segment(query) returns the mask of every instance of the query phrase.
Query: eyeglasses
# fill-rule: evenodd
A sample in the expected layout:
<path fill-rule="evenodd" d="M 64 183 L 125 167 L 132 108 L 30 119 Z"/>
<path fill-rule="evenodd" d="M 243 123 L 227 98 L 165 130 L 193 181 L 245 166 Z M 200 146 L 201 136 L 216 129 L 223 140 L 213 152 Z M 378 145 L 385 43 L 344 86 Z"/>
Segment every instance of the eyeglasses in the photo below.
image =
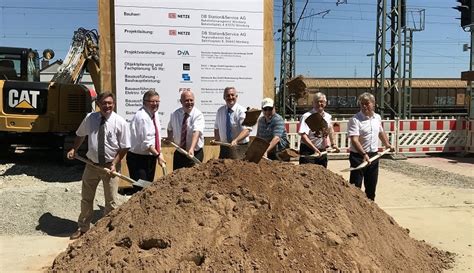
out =
<path fill-rule="evenodd" d="M 145 100 L 146 102 L 153 103 L 157 103 L 157 104 L 161 102 L 157 100 Z"/>
<path fill-rule="evenodd" d="M 112 101 L 102 101 L 98 103 L 103 106 L 109 105 L 113 105 L 115 103 Z"/>
<path fill-rule="evenodd" d="M 272 111 L 273 109 L 273 107 L 265 107 L 264 106 L 263 111 Z"/>

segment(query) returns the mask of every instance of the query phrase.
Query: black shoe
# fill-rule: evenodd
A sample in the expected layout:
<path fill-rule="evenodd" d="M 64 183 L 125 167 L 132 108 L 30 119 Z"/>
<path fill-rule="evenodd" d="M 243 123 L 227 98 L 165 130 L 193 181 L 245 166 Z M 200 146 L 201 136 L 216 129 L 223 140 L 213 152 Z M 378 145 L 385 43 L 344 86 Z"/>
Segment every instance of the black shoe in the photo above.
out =
<path fill-rule="evenodd" d="M 70 240 L 74 240 L 79 238 L 86 232 L 84 232 L 79 229 L 77 231 L 73 233 L 70 237 Z"/>

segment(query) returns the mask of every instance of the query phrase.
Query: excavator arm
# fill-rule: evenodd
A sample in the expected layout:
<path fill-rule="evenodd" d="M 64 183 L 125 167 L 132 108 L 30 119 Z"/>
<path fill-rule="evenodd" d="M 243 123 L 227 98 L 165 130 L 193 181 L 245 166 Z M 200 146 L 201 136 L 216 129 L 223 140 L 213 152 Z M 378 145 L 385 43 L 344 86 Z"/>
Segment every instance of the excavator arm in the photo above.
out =
<path fill-rule="evenodd" d="M 100 69 L 99 48 L 98 41 L 99 37 L 96 30 L 87 30 L 83 28 L 79 28 L 74 34 L 72 40 L 71 45 L 65 59 L 54 76 L 51 81 L 52 84 L 56 83 L 67 84 L 75 84 L 79 83 L 86 68 L 90 73 L 96 92 L 100 94 Z"/>

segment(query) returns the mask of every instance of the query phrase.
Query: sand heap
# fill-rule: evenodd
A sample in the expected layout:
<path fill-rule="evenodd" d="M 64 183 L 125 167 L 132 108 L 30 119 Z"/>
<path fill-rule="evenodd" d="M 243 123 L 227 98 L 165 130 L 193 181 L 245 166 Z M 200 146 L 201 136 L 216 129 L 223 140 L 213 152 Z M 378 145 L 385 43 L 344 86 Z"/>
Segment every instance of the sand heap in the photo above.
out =
<path fill-rule="evenodd" d="M 452 254 L 438 250 L 422 242 L 410 238 L 407 230 L 402 228 L 373 202 L 369 201 L 361 191 L 349 185 L 342 177 L 316 165 L 295 166 L 290 164 L 271 162 L 262 162 L 258 164 L 229 160 L 214 160 L 198 166 L 174 172 L 131 198 L 128 202 L 99 221 L 96 226 L 78 240 L 70 244 L 66 251 L 60 254 L 54 262 L 51 271 L 95 271 L 124 271 L 206 270 L 219 271 L 228 270 L 301 271 L 314 272 L 341 270 L 374 270 L 388 272 L 403 271 L 418 272 L 422 271 L 439 272 L 449 267 L 452 260 Z"/>

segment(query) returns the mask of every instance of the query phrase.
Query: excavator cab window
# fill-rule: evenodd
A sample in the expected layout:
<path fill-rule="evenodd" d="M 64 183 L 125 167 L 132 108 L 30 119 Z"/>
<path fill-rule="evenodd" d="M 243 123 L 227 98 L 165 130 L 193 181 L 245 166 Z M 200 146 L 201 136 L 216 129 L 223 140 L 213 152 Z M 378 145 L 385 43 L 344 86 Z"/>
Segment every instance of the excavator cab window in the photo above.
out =
<path fill-rule="evenodd" d="M 17 55 L 0 55 L 0 79 L 5 80 L 19 80 L 21 62 L 19 56 Z"/>
<path fill-rule="evenodd" d="M 0 47 L 0 80 L 15 80 L 33 82 L 40 82 L 39 65 L 39 55 L 36 50 L 24 48 Z"/>

